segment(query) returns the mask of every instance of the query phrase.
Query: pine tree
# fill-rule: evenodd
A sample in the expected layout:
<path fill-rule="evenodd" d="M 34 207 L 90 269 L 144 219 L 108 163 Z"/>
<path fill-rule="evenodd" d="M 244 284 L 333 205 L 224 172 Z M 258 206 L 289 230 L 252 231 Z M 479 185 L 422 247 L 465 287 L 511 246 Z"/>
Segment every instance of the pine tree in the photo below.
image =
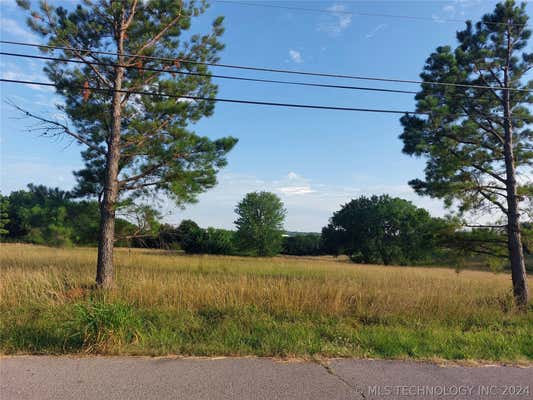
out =
<path fill-rule="evenodd" d="M 427 117 L 405 116 L 401 119 L 404 129 L 402 136 L 405 153 L 427 158 L 424 180 L 414 180 L 409 183 L 418 193 L 444 199 L 447 205 L 458 204 L 461 212 L 479 211 L 502 217 L 505 222 L 501 227 L 507 238 L 507 249 L 511 266 L 514 296 L 518 306 L 525 307 L 528 301 L 527 280 L 521 234 L 521 214 L 527 215 L 527 205 L 533 195 L 533 186 L 529 169 L 533 162 L 533 134 L 529 127 L 533 120 L 531 112 L 533 81 L 525 82 L 525 75 L 533 66 L 533 54 L 527 53 L 526 46 L 532 32 L 527 28 L 528 18 L 524 4 L 518 6 L 511 0 L 496 5 L 493 12 L 484 16 L 475 25 L 468 21 L 465 30 L 457 33 L 458 47 L 454 50 L 449 46 L 439 47 L 427 60 L 421 76 L 424 82 L 417 96 L 417 111 L 427 113 Z M 428 82 L 442 83 L 437 85 Z"/>
<path fill-rule="evenodd" d="M 217 86 L 213 84 L 206 63 L 216 62 L 223 47 L 219 40 L 223 32 L 223 17 L 216 18 L 209 33 L 203 35 L 189 34 L 193 18 L 203 13 L 208 5 L 204 1 L 148 0 L 85 0 L 72 9 L 56 8 L 41 0 L 38 10 L 32 10 L 29 0 L 18 0 L 18 4 L 29 12 L 28 24 L 48 45 L 63 48 L 54 53 L 64 60 L 48 62 L 44 70 L 56 87 L 57 93 L 64 98 L 64 104 L 58 108 L 70 119 L 71 125 L 26 112 L 41 121 L 44 133 L 50 135 L 67 135 L 86 147 L 82 154 L 85 168 L 75 173 L 78 181 L 77 195 L 98 197 L 101 206 L 100 229 L 96 282 L 101 287 L 113 286 L 113 254 L 116 210 L 122 201 L 163 192 L 178 204 L 195 201 L 197 194 L 216 185 L 216 172 L 226 164 L 226 155 L 236 143 L 236 139 L 229 137 L 213 140 L 197 135 L 189 126 L 213 113 Z M 209 99 L 192 101 L 165 96 L 195 96 Z M 139 91 L 154 93 L 150 95 L 134 94 Z M 165 72 L 149 70 L 143 68 L 161 69 Z"/>

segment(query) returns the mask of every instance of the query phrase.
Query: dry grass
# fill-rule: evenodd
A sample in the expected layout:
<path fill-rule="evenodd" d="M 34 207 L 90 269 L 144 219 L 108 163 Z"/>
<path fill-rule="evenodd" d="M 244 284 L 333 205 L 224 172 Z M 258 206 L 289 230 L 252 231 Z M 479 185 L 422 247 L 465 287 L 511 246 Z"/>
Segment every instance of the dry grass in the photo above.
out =
<path fill-rule="evenodd" d="M 188 354 L 357 355 L 503 359 L 533 359 L 533 319 L 514 310 L 510 293 L 510 275 L 475 271 L 456 272 L 446 268 L 394 267 L 351 264 L 329 258 L 311 258 L 279 257 L 266 259 L 222 256 L 189 256 L 163 251 L 118 249 L 116 253 L 116 290 L 102 294 L 92 289 L 96 251 L 91 248 L 60 249 L 25 245 L 6 245 L 1 246 L 0 310 L 3 314 L 0 329 L 4 352 L 55 352 L 88 350 L 87 335 L 81 339 L 79 348 L 74 344 L 60 346 L 53 340 L 23 338 L 25 330 L 41 318 L 43 329 L 59 329 L 58 325 L 81 305 L 85 310 L 105 304 L 124 305 L 135 320 L 135 332 L 124 340 L 98 347 L 91 343 L 90 351 L 118 353 L 157 354 L 168 352 L 183 352 Z M 265 347 L 265 342 L 279 340 L 271 330 L 277 330 L 281 336 L 294 333 L 296 342 L 278 343 Z M 498 349 L 506 340 L 520 341 L 511 349 Z M 450 339 L 440 347 L 430 339 L 433 334 L 435 340 Z M 219 338 L 209 336 L 214 332 L 231 337 Z M 399 334 L 406 337 L 406 344 L 398 343 Z M 14 309 L 21 315 L 5 314 Z M 261 323 L 247 323 L 256 317 Z M 89 313 L 84 318 L 97 318 Z"/>

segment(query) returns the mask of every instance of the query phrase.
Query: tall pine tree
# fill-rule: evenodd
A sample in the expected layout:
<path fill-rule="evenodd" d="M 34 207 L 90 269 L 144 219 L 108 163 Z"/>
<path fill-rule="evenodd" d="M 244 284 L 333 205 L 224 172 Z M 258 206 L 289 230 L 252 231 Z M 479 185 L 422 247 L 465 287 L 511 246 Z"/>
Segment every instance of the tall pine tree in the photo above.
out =
<path fill-rule="evenodd" d="M 219 40 L 223 32 L 223 17 L 216 18 L 209 33 L 202 35 L 189 33 L 193 18 L 203 13 L 208 5 L 204 1 L 158 0 L 86 0 L 72 9 L 54 8 L 45 1 L 40 1 L 38 9 L 32 10 L 29 0 L 18 0 L 19 5 L 31 13 L 27 23 L 48 45 L 62 48 L 53 52 L 63 60 L 48 62 L 44 70 L 65 102 L 60 108 L 69 118 L 71 125 L 26 112 L 41 121 L 44 133 L 51 135 L 67 135 L 86 147 L 82 154 L 86 167 L 75 173 L 78 181 L 77 194 L 98 197 L 101 211 L 96 282 L 101 287 L 113 286 L 113 255 L 116 210 L 122 200 L 160 193 L 166 194 L 178 204 L 195 201 L 196 195 L 216 184 L 216 174 L 226 163 L 226 155 L 236 143 L 236 139 L 229 137 L 213 140 L 197 135 L 189 126 L 202 118 L 213 114 L 214 102 L 210 100 L 187 100 L 178 96 L 194 96 L 210 99 L 215 97 L 218 87 L 212 83 L 206 63 L 216 62 L 223 47 Z M 139 91 L 150 92 L 155 95 L 134 94 Z M 42 51 L 54 51 L 42 47 Z M 165 72 L 143 69 L 159 69 Z"/>
<path fill-rule="evenodd" d="M 458 47 L 454 50 L 448 46 L 439 47 L 427 60 L 421 77 L 424 82 L 417 96 L 417 111 L 427 113 L 427 117 L 405 116 L 401 119 L 403 129 L 404 153 L 427 157 L 425 180 L 414 180 L 410 183 L 418 193 L 444 199 L 449 206 L 456 201 L 462 212 L 481 211 L 503 217 L 502 231 L 506 236 L 515 299 L 518 306 L 525 307 L 528 301 L 527 280 L 521 234 L 521 214 L 527 215 L 528 200 L 533 196 L 531 168 L 533 164 L 533 134 L 529 127 L 533 120 L 531 113 L 533 81 L 525 82 L 526 73 L 533 67 L 533 54 L 527 53 L 526 46 L 532 32 L 527 27 L 528 19 L 524 4 L 518 6 L 511 0 L 496 5 L 493 12 L 484 16 L 475 25 L 468 21 L 464 30 L 457 33 Z"/>

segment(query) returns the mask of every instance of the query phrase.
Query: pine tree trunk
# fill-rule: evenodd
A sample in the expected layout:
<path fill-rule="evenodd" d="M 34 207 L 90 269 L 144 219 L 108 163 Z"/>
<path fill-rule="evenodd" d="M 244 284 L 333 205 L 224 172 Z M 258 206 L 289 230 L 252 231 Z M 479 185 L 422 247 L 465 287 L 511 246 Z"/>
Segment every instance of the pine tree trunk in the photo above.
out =
<path fill-rule="evenodd" d="M 512 145 L 512 133 L 510 120 L 506 118 L 509 123 L 506 123 L 505 144 L 504 149 L 506 168 L 506 172 L 507 206 L 508 210 L 507 219 L 508 219 L 507 228 L 508 248 L 512 274 L 513 292 L 517 306 L 521 308 L 527 307 L 528 299 L 527 277 L 520 228 L 516 178 Z"/>
<path fill-rule="evenodd" d="M 115 235 L 115 214 L 119 191 L 118 184 L 118 179 L 120 155 L 121 115 L 121 102 L 122 98 L 121 93 L 124 70 L 122 67 L 116 67 L 115 71 L 114 88 L 111 111 L 112 117 L 112 127 L 110 136 L 108 142 L 103 199 L 101 204 L 100 213 L 100 226 L 96 281 L 98 287 L 105 288 L 110 288 L 114 286 L 114 272 L 113 255 Z M 117 33 L 117 64 L 123 65 L 123 35 L 122 24 L 120 24 L 120 28 Z"/>
<path fill-rule="evenodd" d="M 503 94 L 504 122 L 504 152 L 506 172 L 507 216 L 507 228 L 508 248 L 512 274 L 513 292 L 516 304 L 520 308 L 524 309 L 527 305 L 528 301 L 527 277 L 521 237 L 520 218 L 518 203 L 515 163 L 513 147 L 513 127 L 511 119 L 511 112 L 510 89 L 504 89 Z M 504 87 L 508 88 L 510 83 L 509 75 L 512 47 L 510 37 L 509 26 L 508 29 L 507 54 L 506 67 L 504 73 Z"/>

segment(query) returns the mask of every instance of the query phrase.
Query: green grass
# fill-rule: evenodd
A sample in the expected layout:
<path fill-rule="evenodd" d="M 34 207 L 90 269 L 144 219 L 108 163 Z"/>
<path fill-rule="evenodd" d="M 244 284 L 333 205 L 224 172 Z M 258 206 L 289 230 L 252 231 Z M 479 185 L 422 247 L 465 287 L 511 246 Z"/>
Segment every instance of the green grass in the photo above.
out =
<path fill-rule="evenodd" d="M 366 266 L 355 265 L 326 258 L 309 259 L 285 258 L 262 259 L 213 256 L 184 256 L 170 252 L 118 250 L 116 259 L 118 288 L 108 293 L 91 289 L 95 256 L 95 249 L 59 249 L 22 245 L 2 245 L 0 259 L 2 277 L 0 288 L 0 351 L 6 354 L 59 354 L 72 353 L 150 355 L 172 354 L 206 356 L 225 355 L 246 355 L 296 357 L 368 357 L 532 362 L 533 358 L 533 308 L 526 315 L 514 309 L 510 292 L 509 275 L 475 271 L 455 272 L 451 269 Z"/>

